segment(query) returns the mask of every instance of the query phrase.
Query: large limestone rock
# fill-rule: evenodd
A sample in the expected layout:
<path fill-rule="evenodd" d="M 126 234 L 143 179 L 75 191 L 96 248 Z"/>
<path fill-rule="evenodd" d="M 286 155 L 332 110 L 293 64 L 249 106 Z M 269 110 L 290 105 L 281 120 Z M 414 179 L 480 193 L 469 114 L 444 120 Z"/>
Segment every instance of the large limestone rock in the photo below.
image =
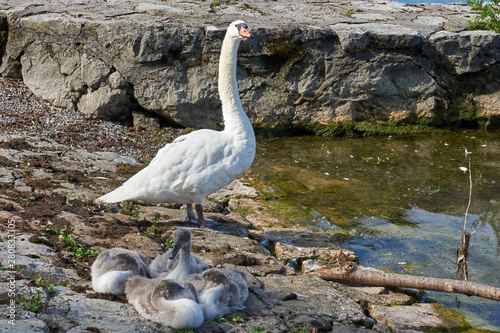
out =
<path fill-rule="evenodd" d="M 136 109 L 154 112 L 169 122 L 189 127 L 221 128 L 221 112 L 217 91 L 218 57 L 225 30 L 225 23 L 241 17 L 249 23 L 255 38 L 241 44 L 237 74 L 242 102 L 253 123 L 265 126 L 288 126 L 310 129 L 312 124 L 354 120 L 370 122 L 426 119 L 440 122 L 447 121 L 447 108 L 458 105 L 467 105 L 480 111 L 487 118 L 500 116 L 498 97 L 500 89 L 499 68 L 500 38 L 497 34 L 481 31 L 460 31 L 471 14 L 465 4 L 429 4 L 416 6 L 389 2 L 355 2 L 348 6 L 341 2 L 315 3 L 254 1 L 251 8 L 235 5 L 223 5 L 214 12 L 208 14 L 209 4 L 186 2 L 167 3 L 153 0 L 138 2 L 109 2 L 98 0 L 91 6 L 84 1 L 55 4 L 16 0 L 0 6 L 1 75 L 21 76 L 34 93 L 56 105 L 80 109 L 87 117 L 126 118 Z M 351 10 L 352 17 L 342 15 Z"/>

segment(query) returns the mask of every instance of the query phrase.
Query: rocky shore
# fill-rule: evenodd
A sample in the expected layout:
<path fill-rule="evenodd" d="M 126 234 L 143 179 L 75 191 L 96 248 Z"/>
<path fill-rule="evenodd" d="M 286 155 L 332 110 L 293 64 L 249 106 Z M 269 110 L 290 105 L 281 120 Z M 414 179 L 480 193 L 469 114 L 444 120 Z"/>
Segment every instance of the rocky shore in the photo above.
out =
<path fill-rule="evenodd" d="M 155 141 L 146 133 L 97 120 L 85 120 L 77 113 L 54 107 L 30 94 L 20 81 L 1 79 L 2 108 L 24 111 L 2 116 L 0 138 L 0 199 L 2 232 L 0 238 L 0 332 L 170 332 L 169 328 L 148 321 L 140 317 L 124 297 L 112 297 L 96 293 L 89 287 L 90 267 L 97 251 L 113 247 L 124 247 L 142 252 L 150 259 L 165 251 L 176 228 L 187 225 L 182 220 L 186 211 L 167 205 L 149 206 L 138 203 L 109 206 L 100 206 L 93 203 L 96 197 L 116 187 L 142 167 L 151 158 L 149 152 L 176 136 L 175 132 L 161 135 L 162 142 Z M 294 228 L 280 229 L 270 227 L 264 212 L 255 211 L 250 221 L 227 208 L 251 202 L 257 195 L 254 190 L 237 181 L 209 198 L 206 203 L 207 216 L 220 222 L 227 235 L 208 233 L 191 225 L 193 236 L 193 249 L 210 267 L 236 267 L 246 272 L 250 294 L 244 309 L 214 321 L 206 322 L 193 332 L 395 332 L 463 329 L 467 326 L 455 311 L 436 304 L 420 303 L 418 292 L 413 290 L 391 290 L 380 287 L 355 286 L 328 282 L 301 272 L 301 266 L 327 265 L 332 266 L 343 260 L 358 260 L 354 252 L 338 247 L 338 240 L 335 235 Z M 62 125 L 55 135 L 47 124 L 53 123 Z M 148 145 L 137 138 L 142 135 L 150 140 Z M 118 153 L 110 151 L 116 146 L 122 146 Z"/>
<path fill-rule="evenodd" d="M 218 57 L 225 25 L 235 19 L 246 19 L 255 38 L 241 45 L 239 55 L 238 81 L 243 105 L 256 129 L 283 131 L 303 130 L 318 133 L 341 133 L 354 123 L 387 123 L 440 126 L 459 126 L 462 121 L 488 128 L 498 126 L 500 114 L 500 34 L 484 31 L 468 31 L 463 28 L 476 15 L 467 4 L 406 4 L 381 0 L 361 1 L 321 0 L 312 2 L 255 0 L 250 3 L 234 1 L 171 1 L 137 0 L 130 1 L 76 0 L 40 2 L 29 0 L 0 1 L 0 75 L 10 77 L 21 77 L 34 94 L 56 105 L 81 111 L 88 118 L 125 119 L 145 113 L 170 124 L 200 128 L 221 128 L 220 103 L 217 97 L 216 84 Z"/>

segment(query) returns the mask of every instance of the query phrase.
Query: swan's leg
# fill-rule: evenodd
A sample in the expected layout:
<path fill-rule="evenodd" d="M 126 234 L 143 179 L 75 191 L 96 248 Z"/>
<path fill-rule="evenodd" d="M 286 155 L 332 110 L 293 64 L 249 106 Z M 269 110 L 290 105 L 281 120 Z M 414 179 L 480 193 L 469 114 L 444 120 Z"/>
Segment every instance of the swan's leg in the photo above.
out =
<path fill-rule="evenodd" d="M 196 223 L 197 220 L 194 213 L 193 209 L 192 204 L 187 204 L 187 216 L 185 220 L 186 221 L 193 222 L 191 223 Z"/>
<path fill-rule="evenodd" d="M 200 228 L 202 229 L 206 229 L 211 231 L 222 232 L 222 231 L 216 229 L 212 226 L 215 226 L 221 224 L 213 220 L 207 220 L 204 218 L 203 211 L 203 206 L 200 204 L 195 204 L 195 206 L 198 218 L 198 223 Z"/>

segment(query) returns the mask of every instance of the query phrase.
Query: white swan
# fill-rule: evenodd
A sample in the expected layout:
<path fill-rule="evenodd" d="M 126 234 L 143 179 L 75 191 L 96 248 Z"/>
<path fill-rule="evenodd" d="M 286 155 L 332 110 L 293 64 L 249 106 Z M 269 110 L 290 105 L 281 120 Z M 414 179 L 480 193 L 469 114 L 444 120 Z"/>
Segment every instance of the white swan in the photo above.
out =
<path fill-rule="evenodd" d="M 175 281 L 160 279 L 149 279 L 142 277 L 134 276 L 127 280 L 125 290 L 126 295 L 129 303 L 133 305 L 138 313 L 147 319 L 157 322 L 176 329 L 181 329 L 187 326 L 194 328 L 199 327 L 204 321 L 203 311 L 198 303 L 197 295 L 194 295 L 192 291 L 196 292 L 195 288 L 185 288 Z"/>
<path fill-rule="evenodd" d="M 201 274 L 190 275 L 186 281 L 193 284 L 199 293 L 199 302 L 203 311 L 206 320 L 213 320 L 216 316 L 221 317 L 234 310 L 239 310 L 244 308 L 243 304 L 248 296 L 248 290 L 245 272 L 238 269 L 220 269 L 214 268 L 205 271 Z"/>
<path fill-rule="evenodd" d="M 194 202 L 196 209 L 200 228 L 208 229 L 203 213 L 202 203 L 205 197 L 227 185 L 249 169 L 254 159 L 256 146 L 255 137 L 252 126 L 241 105 L 238 90 L 236 75 L 237 52 L 240 41 L 253 36 L 248 32 L 246 23 L 242 21 L 235 21 L 229 25 L 221 49 L 218 86 L 222 107 L 223 118 L 225 127 L 223 131 L 217 131 L 205 129 L 192 132 L 186 135 L 181 136 L 160 150 L 150 164 L 127 181 L 119 188 L 97 199 L 109 203 L 127 200 L 140 199 L 150 203 L 173 202 L 187 205 L 187 221 L 196 222 L 192 206 Z"/>
<path fill-rule="evenodd" d="M 148 261 L 145 256 L 137 252 L 121 248 L 114 248 L 102 251 L 97 257 L 91 268 L 92 282 L 92 288 L 97 292 L 116 295 L 116 296 L 123 295 L 126 281 L 130 277 L 135 275 L 147 277 Z"/>
<path fill-rule="evenodd" d="M 174 243 L 173 248 L 169 250 L 165 253 L 156 257 L 152 262 L 148 268 L 149 275 L 153 278 L 160 277 L 166 279 L 171 279 L 179 281 L 183 281 L 190 275 L 200 273 L 208 269 L 208 265 L 199 257 L 196 255 L 191 253 L 191 231 L 186 228 L 178 228 L 174 234 Z"/>

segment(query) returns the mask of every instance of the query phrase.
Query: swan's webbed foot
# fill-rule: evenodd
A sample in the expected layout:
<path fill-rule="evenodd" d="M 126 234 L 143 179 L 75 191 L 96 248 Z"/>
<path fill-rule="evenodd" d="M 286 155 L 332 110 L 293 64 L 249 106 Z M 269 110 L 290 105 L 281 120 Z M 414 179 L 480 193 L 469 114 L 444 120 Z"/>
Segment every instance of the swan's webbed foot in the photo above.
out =
<path fill-rule="evenodd" d="M 217 228 L 215 227 L 221 224 L 220 223 L 213 220 L 208 220 L 204 218 L 203 212 L 203 208 L 201 204 L 197 204 L 195 205 L 196 209 L 198 218 L 197 221 L 200 229 L 207 231 L 219 233 L 228 233 Z"/>

